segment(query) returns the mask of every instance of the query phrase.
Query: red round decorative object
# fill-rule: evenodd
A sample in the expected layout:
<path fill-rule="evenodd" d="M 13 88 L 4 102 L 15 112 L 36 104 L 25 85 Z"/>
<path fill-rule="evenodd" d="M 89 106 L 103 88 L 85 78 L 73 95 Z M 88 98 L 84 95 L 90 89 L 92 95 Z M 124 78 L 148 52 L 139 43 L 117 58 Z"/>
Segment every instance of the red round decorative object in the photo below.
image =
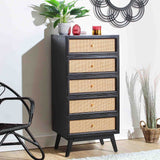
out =
<path fill-rule="evenodd" d="M 81 29 L 79 25 L 77 24 L 73 26 L 72 31 L 73 35 L 80 35 L 81 33 Z"/>
<path fill-rule="evenodd" d="M 68 35 L 72 34 L 71 33 L 71 26 L 68 31 Z"/>

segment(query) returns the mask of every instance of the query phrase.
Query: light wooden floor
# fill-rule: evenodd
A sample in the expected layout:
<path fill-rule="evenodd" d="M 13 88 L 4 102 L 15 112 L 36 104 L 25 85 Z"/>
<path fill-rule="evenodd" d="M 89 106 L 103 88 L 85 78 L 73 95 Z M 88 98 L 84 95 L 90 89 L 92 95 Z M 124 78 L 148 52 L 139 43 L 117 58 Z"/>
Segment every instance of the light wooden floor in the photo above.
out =
<path fill-rule="evenodd" d="M 46 155 L 45 160 L 65 160 L 73 158 L 79 158 L 90 157 L 106 155 L 112 154 L 125 153 L 134 152 L 151 150 L 156 149 L 160 149 L 160 142 L 155 144 L 151 144 L 145 143 L 144 139 L 136 139 L 132 140 L 125 140 L 117 141 L 117 145 L 119 150 L 118 153 L 114 153 L 110 142 L 105 142 L 105 143 L 102 147 L 99 143 L 79 145 L 75 145 L 72 147 L 72 151 L 69 158 L 65 158 L 64 156 L 66 147 L 61 147 L 57 150 L 54 150 L 54 148 L 45 148 L 44 150 Z M 1 152 L 0 155 L 0 160 L 31 160 L 31 158 L 23 151 L 15 151 L 13 152 Z M 34 153 L 37 155 L 39 155 L 37 150 L 33 150 L 33 154 Z"/>

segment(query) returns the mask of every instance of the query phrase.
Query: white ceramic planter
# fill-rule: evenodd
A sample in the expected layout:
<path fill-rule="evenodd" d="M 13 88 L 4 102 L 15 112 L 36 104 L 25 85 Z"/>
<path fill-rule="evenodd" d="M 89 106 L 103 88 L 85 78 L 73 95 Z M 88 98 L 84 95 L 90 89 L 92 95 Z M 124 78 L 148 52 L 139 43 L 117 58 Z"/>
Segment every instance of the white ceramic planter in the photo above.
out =
<path fill-rule="evenodd" d="M 58 31 L 60 35 L 69 35 L 71 30 L 71 23 L 59 23 L 58 26 Z"/>

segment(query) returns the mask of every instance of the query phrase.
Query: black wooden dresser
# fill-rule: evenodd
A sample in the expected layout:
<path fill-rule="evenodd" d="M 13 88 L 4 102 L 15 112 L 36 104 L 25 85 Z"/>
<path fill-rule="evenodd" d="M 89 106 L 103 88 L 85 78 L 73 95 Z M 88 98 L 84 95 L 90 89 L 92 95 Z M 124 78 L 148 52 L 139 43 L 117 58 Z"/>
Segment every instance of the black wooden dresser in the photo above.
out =
<path fill-rule="evenodd" d="M 104 144 L 103 139 L 110 138 L 115 152 L 117 151 L 116 140 L 115 142 L 114 134 L 119 133 L 119 36 L 115 35 L 99 36 L 66 36 L 52 35 L 52 108 L 52 127 L 53 131 L 57 132 L 57 137 L 55 145 L 55 149 L 57 149 L 61 138 L 62 137 L 68 140 L 68 144 L 66 154 L 66 158 L 69 154 L 74 141 L 79 141 L 99 139 L 102 145 Z"/>

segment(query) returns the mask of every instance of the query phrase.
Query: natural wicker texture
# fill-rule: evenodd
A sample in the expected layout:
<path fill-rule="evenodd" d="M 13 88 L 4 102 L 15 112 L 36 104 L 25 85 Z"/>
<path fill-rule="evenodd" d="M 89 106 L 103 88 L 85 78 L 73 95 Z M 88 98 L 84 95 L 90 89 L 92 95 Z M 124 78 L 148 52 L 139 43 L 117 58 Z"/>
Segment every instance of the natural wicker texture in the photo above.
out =
<path fill-rule="evenodd" d="M 75 93 L 90 92 L 112 91 L 115 91 L 115 78 L 108 78 L 104 79 L 95 79 L 79 80 L 70 80 L 69 83 L 70 89 L 70 93 Z"/>
<path fill-rule="evenodd" d="M 144 121 L 140 121 L 140 126 L 143 132 L 145 140 L 147 143 L 154 143 L 158 142 L 160 133 L 160 129 L 158 124 L 157 127 L 159 128 L 155 128 L 151 129 L 153 128 L 148 128 L 148 127 Z M 142 125 L 143 124 L 145 125 Z"/>
<path fill-rule="evenodd" d="M 115 51 L 115 39 L 75 39 L 77 40 L 74 39 L 70 40 L 69 41 L 69 52 L 76 52 L 74 53 L 79 52 L 110 52 Z"/>
<path fill-rule="evenodd" d="M 115 117 L 111 117 L 113 118 L 104 118 L 94 119 L 82 120 L 78 120 L 70 121 L 70 133 L 78 133 L 87 132 L 100 131 L 115 130 Z"/>
<path fill-rule="evenodd" d="M 104 99 L 95 99 L 79 100 L 73 100 L 69 101 L 70 114 L 71 113 L 76 113 L 91 112 L 107 111 L 111 111 L 115 110 L 115 98 L 106 98 Z"/>
<path fill-rule="evenodd" d="M 69 63 L 69 71 L 70 73 L 83 72 L 100 72 L 115 71 L 115 59 L 86 59 L 84 60 L 70 60 Z"/>

